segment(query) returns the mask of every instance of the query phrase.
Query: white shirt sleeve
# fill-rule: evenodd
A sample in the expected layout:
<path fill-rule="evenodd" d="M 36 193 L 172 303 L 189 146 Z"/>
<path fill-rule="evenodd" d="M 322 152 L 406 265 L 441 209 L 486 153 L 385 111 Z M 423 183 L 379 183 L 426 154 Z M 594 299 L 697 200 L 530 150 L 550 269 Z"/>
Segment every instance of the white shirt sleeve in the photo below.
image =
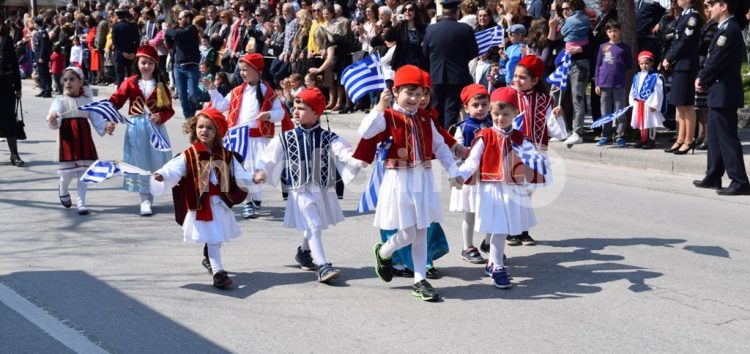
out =
<path fill-rule="evenodd" d="M 284 117 L 285 113 L 278 98 L 275 98 L 270 111 L 270 121 L 274 123 L 276 123 L 281 122 Z"/>
<path fill-rule="evenodd" d="M 661 79 L 657 78 L 653 92 L 648 98 L 645 103 L 648 107 L 656 109 L 656 111 L 661 111 L 662 103 L 664 98 L 663 87 L 663 83 Z"/>
<path fill-rule="evenodd" d="M 222 96 L 218 91 L 219 90 L 213 89 L 215 90 L 209 90 L 209 94 L 211 98 L 211 103 L 213 107 L 221 112 L 225 112 L 229 109 L 232 92 L 228 93 L 226 96 Z"/>
<path fill-rule="evenodd" d="M 440 161 L 443 166 L 447 171 L 450 177 L 452 178 L 457 176 L 458 170 L 457 166 L 453 157 L 453 154 L 450 149 L 445 142 L 443 138 L 439 133 L 437 129 L 432 121 L 430 121 L 430 125 L 432 130 L 432 148 L 436 158 Z"/>
<path fill-rule="evenodd" d="M 56 97 L 51 104 L 47 118 L 48 123 L 49 123 L 49 118 L 50 116 L 53 112 L 57 114 L 57 125 L 55 126 L 48 124 L 48 125 L 50 129 L 59 129 L 61 125 L 61 121 L 62 119 L 61 115 L 62 111 L 62 104 L 60 98 Z"/>
<path fill-rule="evenodd" d="M 246 171 L 242 164 L 233 156 L 232 161 L 233 174 L 235 181 L 239 187 L 245 189 L 253 184 L 252 179 L 252 172 Z"/>
<path fill-rule="evenodd" d="M 183 154 L 172 159 L 154 173 L 158 173 L 163 176 L 164 180 L 161 182 L 155 180 L 152 175 L 150 181 L 150 193 L 157 197 L 160 196 L 178 184 L 180 180 L 186 173 L 186 161 Z"/>
<path fill-rule="evenodd" d="M 280 180 L 283 169 L 285 165 L 283 159 L 284 158 L 283 147 L 279 135 L 275 135 L 261 153 L 260 158 L 256 166 L 256 170 L 263 170 L 267 176 L 267 181 L 271 186 L 276 186 Z"/>
<path fill-rule="evenodd" d="M 106 128 L 107 122 L 100 114 L 93 112 L 89 112 L 89 121 L 90 121 L 92 125 L 100 136 L 104 136 L 106 132 Z"/>
<path fill-rule="evenodd" d="M 480 164 L 482 154 L 483 154 L 485 145 L 483 140 L 479 138 L 472 146 L 471 151 L 469 155 L 464 162 L 458 169 L 458 175 L 462 177 L 464 180 L 468 180 L 478 169 Z"/>
<path fill-rule="evenodd" d="M 335 156 L 337 169 L 341 175 L 343 182 L 346 184 L 350 183 L 356 176 L 362 167 L 367 165 L 363 162 L 352 157 L 354 151 L 350 143 L 341 137 L 338 137 L 331 142 L 331 153 Z"/>
<path fill-rule="evenodd" d="M 359 127 L 358 131 L 363 139 L 369 139 L 384 131 L 386 128 L 386 123 L 384 113 L 374 108 L 362 121 Z"/>
<path fill-rule="evenodd" d="M 563 140 L 567 137 L 567 128 L 564 120 L 562 115 L 555 117 L 552 112 L 553 110 L 552 106 L 547 108 L 546 121 L 547 132 L 550 137 L 552 137 Z"/>

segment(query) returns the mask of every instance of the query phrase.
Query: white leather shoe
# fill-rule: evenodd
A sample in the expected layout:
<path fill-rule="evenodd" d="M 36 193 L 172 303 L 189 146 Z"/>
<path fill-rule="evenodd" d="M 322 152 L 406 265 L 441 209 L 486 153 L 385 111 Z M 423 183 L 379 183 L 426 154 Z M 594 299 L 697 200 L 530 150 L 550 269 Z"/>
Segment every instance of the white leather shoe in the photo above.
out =
<path fill-rule="evenodd" d="M 140 215 L 143 216 L 149 216 L 153 215 L 152 209 L 151 206 L 152 206 L 150 201 L 143 201 L 140 206 Z"/>
<path fill-rule="evenodd" d="M 571 146 L 575 144 L 579 144 L 584 142 L 582 137 L 578 134 L 574 132 L 565 140 L 565 144 L 569 146 Z"/>

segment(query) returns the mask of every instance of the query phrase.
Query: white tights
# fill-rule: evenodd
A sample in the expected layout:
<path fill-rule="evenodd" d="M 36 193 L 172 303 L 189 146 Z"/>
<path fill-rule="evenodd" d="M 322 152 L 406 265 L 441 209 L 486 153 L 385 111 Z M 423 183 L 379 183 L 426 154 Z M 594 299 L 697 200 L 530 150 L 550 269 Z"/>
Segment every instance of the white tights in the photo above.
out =
<path fill-rule="evenodd" d="M 380 256 L 384 258 L 390 258 L 395 251 L 410 244 L 411 244 L 411 250 L 414 267 L 414 282 L 416 283 L 425 279 L 426 270 L 427 248 L 426 237 L 427 229 L 417 229 L 416 226 L 412 226 L 398 232 L 390 238 L 380 249 Z"/>
<path fill-rule="evenodd" d="M 81 182 L 79 178 L 81 177 L 83 171 L 77 171 L 75 172 L 67 172 L 61 173 L 60 178 L 60 195 L 69 195 L 69 186 L 74 178 L 77 180 L 77 207 L 85 207 L 85 201 L 87 190 L 87 183 Z"/>
<path fill-rule="evenodd" d="M 321 237 L 321 230 L 318 228 L 312 228 L 304 231 L 304 240 L 300 248 L 305 251 L 305 245 L 311 252 L 311 254 L 315 263 L 319 265 L 323 265 L 328 263 L 325 255 Z"/>
<path fill-rule="evenodd" d="M 504 250 L 505 244 L 506 234 L 491 234 L 490 240 L 490 244 L 489 263 L 494 266 L 504 266 L 503 259 Z"/>
<path fill-rule="evenodd" d="M 464 219 L 462 223 L 463 249 L 464 251 L 470 247 L 474 246 L 473 241 L 473 237 L 475 222 L 475 213 L 465 212 L 464 215 Z M 485 239 L 489 244 L 489 241 L 491 234 L 487 233 Z"/>
<path fill-rule="evenodd" d="M 222 243 L 208 243 L 207 246 L 207 251 L 213 274 L 215 274 L 224 269 L 221 259 L 221 255 L 220 250 Z"/>

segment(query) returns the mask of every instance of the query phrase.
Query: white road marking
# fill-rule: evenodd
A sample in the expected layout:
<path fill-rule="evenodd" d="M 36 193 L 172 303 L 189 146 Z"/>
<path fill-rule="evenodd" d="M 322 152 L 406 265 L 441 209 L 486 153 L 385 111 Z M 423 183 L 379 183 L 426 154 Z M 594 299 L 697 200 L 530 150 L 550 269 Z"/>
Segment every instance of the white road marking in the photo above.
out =
<path fill-rule="evenodd" d="M 13 290 L 0 282 L 0 301 L 10 308 L 17 312 L 46 333 L 73 351 L 79 353 L 95 353 L 107 354 L 109 353 L 89 340 L 82 334 L 64 324 L 43 309 L 38 307 L 18 294 Z"/>

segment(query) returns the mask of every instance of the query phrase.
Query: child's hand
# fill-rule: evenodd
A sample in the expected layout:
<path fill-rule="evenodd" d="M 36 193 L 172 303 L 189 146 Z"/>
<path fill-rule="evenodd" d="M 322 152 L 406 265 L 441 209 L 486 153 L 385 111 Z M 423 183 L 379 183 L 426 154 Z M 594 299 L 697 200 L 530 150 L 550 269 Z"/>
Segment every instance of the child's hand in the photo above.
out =
<path fill-rule="evenodd" d="M 155 180 L 159 182 L 163 182 L 164 181 L 164 177 L 160 174 L 158 173 L 154 173 L 153 176 Z"/>
<path fill-rule="evenodd" d="M 651 107 L 649 107 L 649 111 L 651 112 L 655 112 L 657 110 L 655 108 Z"/>
<path fill-rule="evenodd" d="M 459 190 L 461 190 L 463 187 L 464 181 L 462 177 L 460 176 L 456 176 L 458 177 L 450 178 L 449 177 L 449 182 L 451 186 Z"/>
<path fill-rule="evenodd" d="M 106 126 L 105 130 L 109 135 L 113 135 L 113 133 L 115 129 L 115 124 L 111 122 L 108 122 Z"/>
<path fill-rule="evenodd" d="M 214 84 L 213 80 L 209 79 L 208 77 L 204 77 L 202 80 L 203 83 L 207 90 L 215 90 L 216 88 L 216 86 Z"/>
<path fill-rule="evenodd" d="M 264 112 L 260 112 L 256 118 L 256 120 L 263 121 L 269 121 L 271 118 L 270 112 L 268 111 Z"/>
<path fill-rule="evenodd" d="M 381 92 L 380 100 L 376 108 L 378 111 L 383 112 L 392 105 L 391 104 L 393 98 L 392 94 L 389 89 L 384 89 L 382 93 Z"/>
<path fill-rule="evenodd" d="M 253 176 L 253 182 L 256 184 L 262 184 L 266 182 L 267 176 L 264 170 L 256 170 Z"/>
<path fill-rule="evenodd" d="M 158 123 L 160 120 L 160 115 L 157 113 L 152 113 L 149 118 L 153 123 Z"/>
<path fill-rule="evenodd" d="M 554 117 L 559 117 L 561 113 L 561 107 L 559 106 L 553 108 L 552 113 Z"/>
<path fill-rule="evenodd" d="M 597 86 L 595 88 L 595 93 L 600 96 L 601 96 L 601 88 Z"/>
<path fill-rule="evenodd" d="M 454 155 L 459 158 L 464 159 L 468 156 L 468 150 L 464 145 L 460 144 L 457 143 L 454 148 Z"/>

